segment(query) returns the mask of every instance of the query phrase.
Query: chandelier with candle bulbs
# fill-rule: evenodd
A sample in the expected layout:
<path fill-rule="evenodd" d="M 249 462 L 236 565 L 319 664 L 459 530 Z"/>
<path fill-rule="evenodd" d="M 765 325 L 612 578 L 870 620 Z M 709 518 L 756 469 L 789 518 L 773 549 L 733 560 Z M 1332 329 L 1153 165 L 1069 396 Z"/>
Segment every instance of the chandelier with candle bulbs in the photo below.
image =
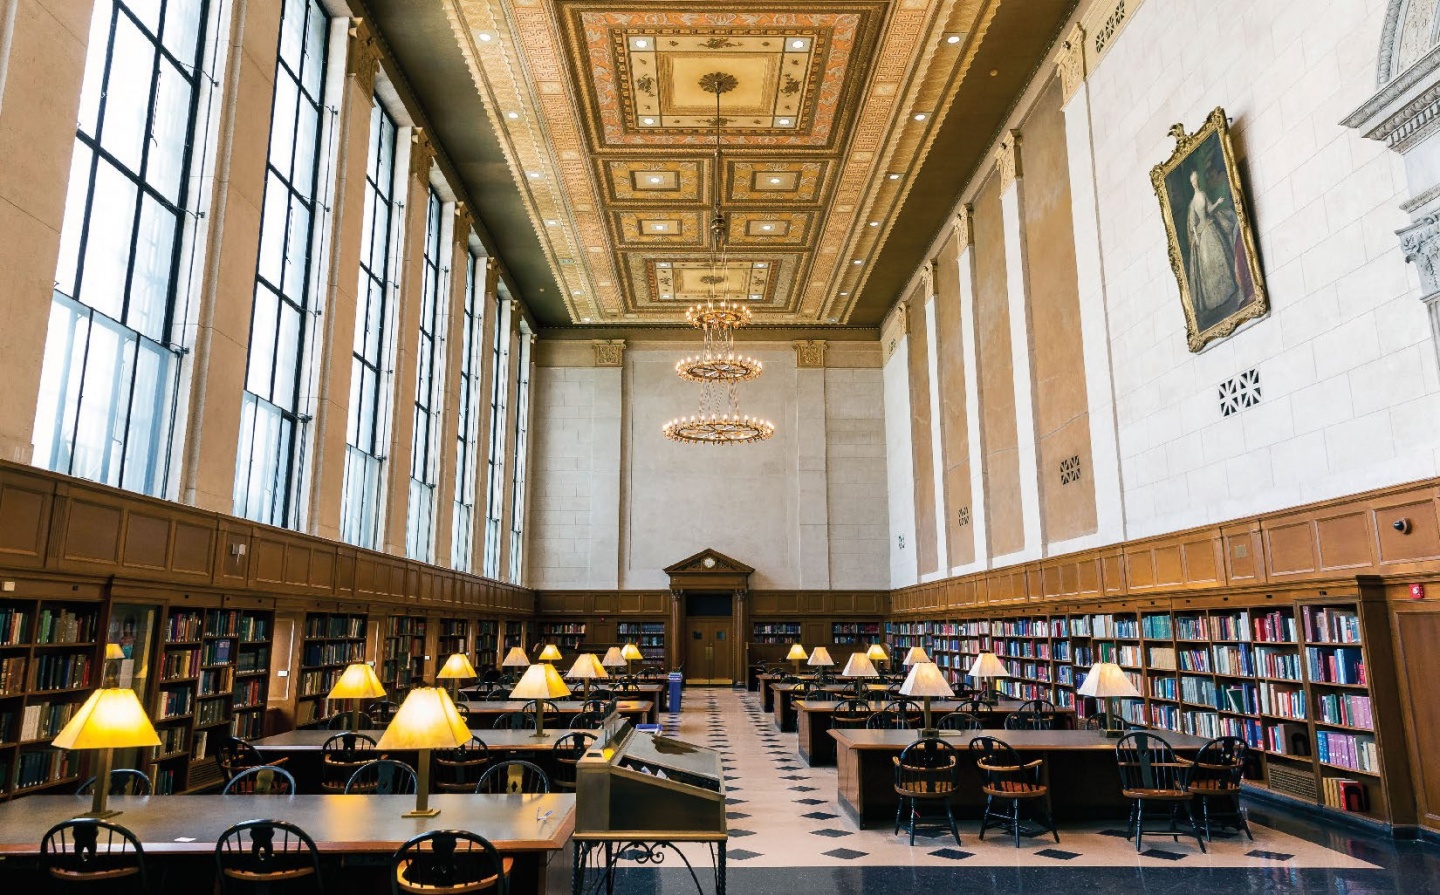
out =
<path fill-rule="evenodd" d="M 686 321 L 702 331 L 702 351 L 697 355 L 682 358 L 675 367 L 678 376 L 702 386 L 697 414 L 673 419 L 661 427 L 666 438 L 685 444 L 741 444 L 762 441 L 774 435 L 775 427 L 770 421 L 739 413 L 739 383 L 756 379 L 764 369 L 759 360 L 735 352 L 734 331 L 753 320 L 749 306 L 718 297 L 716 288 L 727 279 L 721 273 L 725 266 L 726 218 L 721 208 L 719 191 L 720 153 L 720 95 L 734 89 L 738 83 L 734 76 L 719 71 L 701 77 L 700 87 L 716 96 L 715 180 L 713 210 L 710 226 L 711 244 L 710 274 L 702 279 L 711 289 L 707 300 L 686 310 Z"/>

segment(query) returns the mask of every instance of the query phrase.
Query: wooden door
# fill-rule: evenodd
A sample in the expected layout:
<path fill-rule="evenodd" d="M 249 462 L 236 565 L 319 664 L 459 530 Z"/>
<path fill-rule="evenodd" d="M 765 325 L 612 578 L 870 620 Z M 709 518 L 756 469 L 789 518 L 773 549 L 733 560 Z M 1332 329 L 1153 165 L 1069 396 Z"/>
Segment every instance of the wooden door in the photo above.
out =
<path fill-rule="evenodd" d="M 730 641 L 732 623 L 730 618 L 703 617 L 689 619 L 687 649 L 687 681 L 698 684 L 730 684 L 733 680 L 732 645 Z"/>
<path fill-rule="evenodd" d="M 1434 647 L 1440 640 L 1440 611 L 1401 611 L 1394 614 L 1395 630 L 1398 636 L 1397 667 L 1409 744 L 1414 793 L 1422 825 L 1432 830 L 1440 830 L 1440 763 L 1435 756 L 1440 753 L 1440 704 L 1431 688 L 1440 674 L 1440 655 Z M 1392 780 L 1392 801 L 1400 796 L 1401 782 Z"/>

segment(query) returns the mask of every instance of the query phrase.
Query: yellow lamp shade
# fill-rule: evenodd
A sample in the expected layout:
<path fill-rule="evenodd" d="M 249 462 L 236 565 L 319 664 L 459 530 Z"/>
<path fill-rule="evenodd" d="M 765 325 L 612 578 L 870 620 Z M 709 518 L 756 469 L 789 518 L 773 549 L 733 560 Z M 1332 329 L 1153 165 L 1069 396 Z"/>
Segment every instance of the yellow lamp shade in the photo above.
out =
<path fill-rule="evenodd" d="M 452 679 L 473 678 L 477 677 L 475 670 L 466 656 L 460 653 L 453 653 L 447 660 L 442 668 L 437 673 L 437 678 L 444 679 Z"/>
<path fill-rule="evenodd" d="M 932 661 L 931 659 L 922 647 L 916 646 L 910 648 L 903 662 L 907 666 L 912 666 L 918 663 L 927 663 Z"/>
<path fill-rule="evenodd" d="M 954 696 L 953 691 L 936 664 L 925 662 L 914 664 L 899 691 L 901 695 L 921 697 L 936 697 L 945 698 Z"/>
<path fill-rule="evenodd" d="M 348 665 L 328 695 L 329 699 L 366 699 L 383 697 L 387 694 L 371 665 L 362 662 Z"/>
<path fill-rule="evenodd" d="M 601 661 L 602 666 L 607 667 L 622 667 L 626 665 L 626 661 L 623 655 L 620 647 L 610 647 Z"/>
<path fill-rule="evenodd" d="M 629 660 L 641 660 L 645 657 L 634 643 L 627 643 L 622 647 L 621 654 L 624 659 Z"/>
<path fill-rule="evenodd" d="M 546 644 L 538 657 L 538 661 L 544 662 L 557 661 L 563 658 L 559 649 L 553 644 Z"/>
<path fill-rule="evenodd" d="M 440 688 L 421 687 L 410 691 L 375 747 L 382 750 L 417 750 L 454 748 L 468 743 L 472 736 L 467 724 L 457 711 L 447 692 Z"/>
<path fill-rule="evenodd" d="M 584 653 L 579 655 L 566 676 L 573 679 L 588 679 L 609 678 L 608 673 L 596 655 L 592 653 Z"/>
<path fill-rule="evenodd" d="M 133 690 L 128 688 L 107 688 L 97 690 L 93 693 L 54 739 L 51 745 L 66 749 L 97 749 L 159 746 L 160 739 Z"/>
<path fill-rule="evenodd" d="M 865 653 L 856 652 L 851 654 L 844 668 L 841 672 L 842 677 L 877 677 L 878 673 L 871 661 Z"/>
<path fill-rule="evenodd" d="M 541 662 L 530 666 L 510 694 L 510 698 L 527 700 L 564 698 L 571 692 L 558 672 L 551 664 Z"/>
<path fill-rule="evenodd" d="M 126 658 L 123 648 L 119 643 L 107 643 L 106 646 L 104 659 L 107 661 L 116 660 L 122 660 Z"/>
<path fill-rule="evenodd" d="M 807 665 L 821 667 L 835 665 L 826 648 L 817 646 L 812 651 L 808 661 Z"/>
<path fill-rule="evenodd" d="M 1128 676 L 1118 664 L 1107 662 L 1098 662 L 1092 665 L 1084 681 L 1076 691 L 1076 695 L 1099 698 L 1140 698 L 1142 694 L 1137 690 Z"/>
<path fill-rule="evenodd" d="M 889 661 L 889 656 L 884 646 L 878 643 L 874 643 L 869 648 L 867 652 L 867 657 L 873 661 Z"/>
<path fill-rule="evenodd" d="M 529 659 L 522 648 L 518 646 L 514 646 L 509 649 L 502 662 L 502 667 L 525 667 L 530 665 Z"/>
<path fill-rule="evenodd" d="M 808 658 L 807 654 L 802 645 L 798 643 L 794 643 L 785 659 L 793 661 L 803 661 Z"/>
<path fill-rule="evenodd" d="M 1009 673 L 1001 661 L 991 652 L 982 652 L 975 659 L 967 673 L 970 677 L 979 678 L 989 678 L 1010 677 Z"/>

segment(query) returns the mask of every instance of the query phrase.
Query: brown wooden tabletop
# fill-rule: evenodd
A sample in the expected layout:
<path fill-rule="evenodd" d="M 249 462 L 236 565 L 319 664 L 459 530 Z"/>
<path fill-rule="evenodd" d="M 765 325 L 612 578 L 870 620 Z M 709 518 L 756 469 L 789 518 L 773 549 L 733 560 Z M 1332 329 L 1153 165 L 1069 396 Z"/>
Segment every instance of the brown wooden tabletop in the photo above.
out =
<path fill-rule="evenodd" d="M 940 732 L 945 740 L 957 746 L 967 746 L 971 740 L 979 736 L 991 736 L 1006 743 L 1018 751 L 1113 751 L 1117 741 L 1100 731 L 1076 730 L 1026 731 L 1018 730 L 972 731 L 947 731 Z M 841 748 L 860 750 L 878 750 L 899 751 L 920 738 L 914 730 L 831 729 L 829 733 Z M 1179 752 L 1197 750 L 1208 741 L 1203 738 L 1166 731 L 1147 730 L 1143 731 L 1164 740 Z"/>
<path fill-rule="evenodd" d="M 478 714 L 493 715 L 522 710 L 530 702 L 525 700 L 481 701 L 473 701 L 461 700 L 460 703 L 465 705 L 472 716 Z M 634 700 L 622 699 L 616 701 L 616 708 L 623 714 L 649 714 L 654 707 L 654 702 L 647 700 Z M 553 704 L 561 714 L 575 714 L 581 712 L 584 703 L 580 700 L 553 700 Z"/>
<path fill-rule="evenodd" d="M 793 704 L 796 712 L 827 713 L 834 712 L 840 700 L 819 701 L 795 700 Z M 944 715 L 961 709 L 962 703 L 957 700 L 942 700 L 936 699 L 931 702 L 932 715 L 937 722 Z M 996 706 L 985 706 L 971 714 L 1011 714 L 1021 706 L 1019 701 L 1001 700 Z M 880 711 L 883 707 L 896 699 L 904 699 L 912 703 L 917 711 L 923 710 L 923 702 L 917 697 L 895 697 L 894 699 L 872 700 L 867 703 L 868 711 Z M 1056 708 L 1051 714 L 1073 714 L 1074 710 L 1067 708 Z"/>
<path fill-rule="evenodd" d="M 474 831 L 490 840 L 503 853 L 554 851 L 563 848 L 575 825 L 575 797 L 571 794 L 525 795 L 481 795 L 433 794 L 429 803 L 442 812 L 433 818 L 406 818 L 401 815 L 414 806 L 415 796 L 387 795 L 215 795 L 111 796 L 108 807 L 124 812 L 111 820 L 135 833 L 148 855 L 213 853 L 218 836 L 230 825 L 259 817 L 294 822 L 312 837 L 323 854 L 390 853 L 415 835 L 436 829 L 458 828 Z M 89 808 L 90 797 L 36 795 L 0 804 L 0 855 L 35 855 L 44 832 L 57 823 L 81 814 Z"/>
<path fill-rule="evenodd" d="M 558 738 L 571 731 L 546 727 L 546 738 L 535 738 L 532 730 L 517 730 L 501 729 L 472 731 L 479 738 L 491 749 L 507 751 L 528 750 L 550 750 Z M 249 741 L 251 745 L 262 752 L 282 752 L 289 753 L 320 752 L 326 740 L 345 731 L 317 730 L 295 730 Z M 359 731 L 377 740 L 384 731 L 379 730 Z"/>

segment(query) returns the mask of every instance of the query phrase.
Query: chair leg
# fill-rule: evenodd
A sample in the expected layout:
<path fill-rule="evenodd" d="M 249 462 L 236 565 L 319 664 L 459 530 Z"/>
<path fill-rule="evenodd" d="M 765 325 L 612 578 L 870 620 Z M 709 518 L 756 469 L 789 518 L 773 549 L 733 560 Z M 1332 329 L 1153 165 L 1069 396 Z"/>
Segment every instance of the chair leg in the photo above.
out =
<path fill-rule="evenodd" d="M 982 825 L 980 829 L 978 839 L 983 842 L 986 831 L 989 825 L 990 819 L 991 808 L 993 797 L 987 794 L 986 801 L 982 815 Z"/>
<path fill-rule="evenodd" d="M 1045 798 L 1045 804 L 1036 809 L 1043 812 L 1043 820 L 1054 838 L 1056 844 L 1059 844 L 1060 838 L 1053 817 L 1053 812 L 1047 795 Z"/>
<path fill-rule="evenodd" d="M 1201 794 L 1199 798 L 1201 807 L 1202 817 L 1202 821 L 1205 837 L 1208 841 L 1213 841 L 1213 836 L 1211 828 L 1210 807 L 1210 798 Z"/>
<path fill-rule="evenodd" d="M 958 827 L 954 817 L 952 807 L 948 799 L 944 802 L 949 828 L 956 842 L 957 846 L 961 845 L 960 835 L 958 831 Z"/>
<path fill-rule="evenodd" d="M 1235 810 L 1238 820 L 1240 829 L 1244 832 L 1248 839 L 1253 842 L 1254 838 L 1248 823 L 1248 811 L 1240 803 L 1238 794 L 1235 798 Z"/>
<path fill-rule="evenodd" d="M 1145 811 L 1145 801 L 1142 799 L 1137 801 L 1137 810 L 1135 824 L 1135 843 L 1137 853 L 1141 852 L 1143 847 L 1143 830 Z"/>
<path fill-rule="evenodd" d="M 1207 851 L 1204 839 L 1194 817 L 1191 807 L 1187 802 L 1179 806 L 1182 807 L 1188 820 L 1191 832 L 1203 854 Z"/>
<path fill-rule="evenodd" d="M 891 835 L 897 835 L 900 830 L 902 823 L 902 814 L 906 800 L 903 796 L 898 801 L 895 816 L 894 832 Z"/>

